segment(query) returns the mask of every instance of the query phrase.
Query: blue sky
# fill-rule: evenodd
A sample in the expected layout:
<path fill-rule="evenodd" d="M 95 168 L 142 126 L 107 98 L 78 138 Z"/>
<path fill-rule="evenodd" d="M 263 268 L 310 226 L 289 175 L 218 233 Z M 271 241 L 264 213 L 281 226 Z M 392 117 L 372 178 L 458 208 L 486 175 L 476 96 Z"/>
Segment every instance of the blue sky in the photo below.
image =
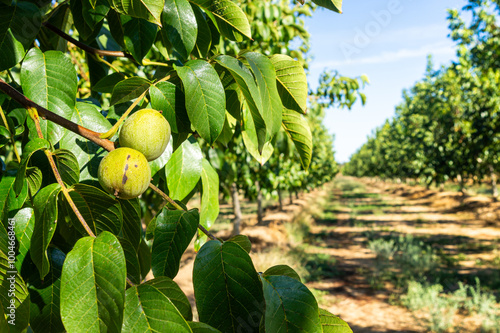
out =
<path fill-rule="evenodd" d="M 367 97 L 367 102 L 363 108 L 359 102 L 350 110 L 328 109 L 325 124 L 331 133 L 335 135 L 335 148 L 337 161 L 344 162 L 365 142 L 367 137 L 372 131 L 394 115 L 395 106 L 402 101 L 402 90 L 410 87 L 423 76 L 427 61 L 427 55 L 432 53 L 435 67 L 449 63 L 455 56 L 455 45 L 448 37 L 447 8 L 461 8 L 466 4 L 466 0 L 386 0 L 382 1 L 366 0 L 345 0 L 342 15 L 325 10 L 317 10 L 311 19 L 306 19 L 306 25 L 311 35 L 311 52 L 314 57 L 310 67 L 309 82 L 312 89 L 316 87 L 320 73 L 325 69 L 334 69 L 347 76 L 358 76 L 365 73 L 369 78 L 371 83 L 363 90 Z"/>

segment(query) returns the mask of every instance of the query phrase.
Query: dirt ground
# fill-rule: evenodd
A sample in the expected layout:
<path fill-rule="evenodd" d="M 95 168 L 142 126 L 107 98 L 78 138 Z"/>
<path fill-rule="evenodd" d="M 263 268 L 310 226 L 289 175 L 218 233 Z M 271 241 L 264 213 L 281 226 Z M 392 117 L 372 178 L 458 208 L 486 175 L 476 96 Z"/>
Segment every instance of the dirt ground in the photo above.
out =
<path fill-rule="evenodd" d="M 424 235 L 447 245 L 442 248 L 451 256 L 464 252 L 463 249 L 474 249 L 458 259 L 454 269 L 459 273 L 470 274 L 480 269 L 485 270 L 490 268 L 487 263 L 498 257 L 500 230 L 497 223 L 500 204 L 487 197 L 466 197 L 454 192 L 439 192 L 427 190 L 423 188 L 364 179 L 355 181 L 362 183 L 366 196 L 346 197 L 339 188 L 331 184 L 321 189 L 303 195 L 291 205 L 285 205 L 283 213 L 272 207 L 266 211 L 267 226 L 255 226 L 255 216 L 251 212 L 245 215 L 242 233 L 250 237 L 255 255 L 271 247 L 290 248 L 284 225 L 290 222 L 306 207 L 313 206 L 321 197 L 324 202 L 311 227 L 309 240 L 312 245 L 307 251 L 314 252 L 334 258 L 336 276 L 308 282 L 308 287 L 318 290 L 320 306 L 339 316 L 348 322 L 354 332 L 422 332 L 426 331 L 408 310 L 390 300 L 400 291 L 389 285 L 374 290 L 367 279 L 374 265 L 375 256 L 366 246 L 365 231 L 396 232 L 401 234 Z M 188 250 L 176 280 L 193 304 L 192 275 L 194 252 Z M 220 229 L 217 236 L 226 238 L 230 233 L 230 225 Z M 224 209 L 230 211 L 230 207 L 221 207 L 224 215 Z M 478 262 L 483 262 L 480 268 L 476 267 Z M 471 321 L 471 333 L 475 324 Z M 230 213 L 224 218 L 231 219 Z"/>

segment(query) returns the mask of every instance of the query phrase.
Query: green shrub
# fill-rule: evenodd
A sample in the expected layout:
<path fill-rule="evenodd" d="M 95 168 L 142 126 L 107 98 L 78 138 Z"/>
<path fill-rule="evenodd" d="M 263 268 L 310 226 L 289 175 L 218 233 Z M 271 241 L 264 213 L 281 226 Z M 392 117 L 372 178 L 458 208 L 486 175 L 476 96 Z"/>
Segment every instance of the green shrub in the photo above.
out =
<path fill-rule="evenodd" d="M 443 288 L 440 284 L 438 284 L 427 286 L 417 282 L 410 282 L 407 294 L 402 297 L 402 303 L 412 311 L 420 316 L 416 316 L 422 324 L 430 330 L 436 332 L 445 332 L 453 326 L 453 320 L 458 308 L 456 303 L 448 298 L 441 295 Z"/>

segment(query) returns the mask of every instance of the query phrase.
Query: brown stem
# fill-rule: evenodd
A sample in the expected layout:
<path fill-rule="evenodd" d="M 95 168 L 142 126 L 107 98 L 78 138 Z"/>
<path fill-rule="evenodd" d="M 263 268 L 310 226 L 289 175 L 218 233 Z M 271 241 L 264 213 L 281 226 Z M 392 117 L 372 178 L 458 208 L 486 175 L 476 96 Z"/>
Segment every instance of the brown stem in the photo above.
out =
<path fill-rule="evenodd" d="M 178 210 L 186 211 L 183 207 L 178 204 L 165 193 L 153 184 L 151 183 L 150 182 L 149 187 L 161 196 L 168 202 Z M 199 229 L 212 240 L 216 240 L 216 237 L 200 224 L 198 224 L 198 229 Z"/>
<path fill-rule="evenodd" d="M 14 100 L 23 106 L 27 109 L 32 108 L 36 109 L 41 118 L 51 121 L 83 137 L 93 142 L 109 151 L 116 149 L 112 141 L 100 138 L 100 133 L 95 132 L 70 121 L 50 111 L 35 103 L 19 92 L 11 86 L 1 79 L 0 80 L 0 89 Z"/>
<path fill-rule="evenodd" d="M 53 159 L 53 153 L 45 149 L 45 153 L 49 161 L 49 163 L 52 169 L 56 179 L 58 183 L 61 187 L 64 195 L 70 206 L 80 222 L 86 231 L 90 236 L 95 238 L 95 235 L 88 225 L 76 206 L 69 194 L 69 190 L 66 187 L 60 175 Z"/>
<path fill-rule="evenodd" d="M 198 226 L 199 231 L 200 230 L 212 240 L 216 240 L 216 237 L 210 233 L 207 229 L 200 224 Z"/>
<path fill-rule="evenodd" d="M 43 25 L 64 39 L 68 41 L 85 51 L 92 54 L 100 56 L 124 57 L 136 62 L 132 55 L 121 51 L 114 51 L 102 50 L 94 48 L 75 39 L 59 29 L 48 22 L 44 22 Z"/>
<path fill-rule="evenodd" d="M 86 222 L 73 201 L 61 177 L 53 158 L 53 153 L 47 150 L 43 150 L 47 157 L 50 165 L 58 184 L 60 185 L 63 193 L 73 211 L 82 225 L 90 236 L 95 238 L 96 237 Z M 32 108 L 28 110 L 31 116 L 35 123 L 37 130 L 38 136 L 43 140 L 43 135 L 41 131 L 38 114 L 37 115 L 36 109 Z"/>

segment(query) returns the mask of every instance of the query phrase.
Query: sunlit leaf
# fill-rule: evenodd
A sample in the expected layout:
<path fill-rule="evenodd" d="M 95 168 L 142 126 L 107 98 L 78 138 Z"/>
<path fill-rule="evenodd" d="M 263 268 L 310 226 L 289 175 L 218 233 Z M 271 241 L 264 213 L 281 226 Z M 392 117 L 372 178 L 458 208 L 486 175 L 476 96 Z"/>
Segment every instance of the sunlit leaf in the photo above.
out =
<path fill-rule="evenodd" d="M 228 242 L 223 243 L 213 240 L 208 242 L 200 249 L 194 263 L 193 280 L 194 289 L 200 321 L 206 323 L 223 332 L 236 332 L 244 330 L 251 332 L 259 332 L 259 327 L 264 307 L 262 288 L 258 275 L 247 252 L 236 243 Z M 278 332 L 273 330 L 269 332 Z"/>
<path fill-rule="evenodd" d="M 200 217 L 197 209 L 188 211 L 170 210 L 164 208 L 155 218 L 154 240 L 152 250 L 152 269 L 155 277 L 164 276 L 173 278 L 177 275 L 180 265 L 180 261 L 183 254 L 187 248 L 195 234 L 198 226 Z"/>
<path fill-rule="evenodd" d="M 221 83 L 218 75 L 214 68 L 207 62 L 202 60 L 191 60 L 181 67 L 177 66 L 176 70 L 183 83 L 186 100 L 186 107 L 189 118 L 192 124 L 201 137 L 205 139 L 210 145 L 214 142 L 220 134 L 224 125 L 225 115 L 225 96 L 224 89 Z"/>
<path fill-rule="evenodd" d="M 125 299 L 126 273 L 126 263 L 123 251 L 117 238 L 109 232 L 104 232 L 96 238 L 88 237 L 81 238 L 67 256 L 63 267 L 61 281 L 61 315 L 64 325 L 68 332 L 81 332 L 82 322 L 85 323 L 86 332 L 101 332 L 105 326 L 107 332 L 121 332 Z"/>

